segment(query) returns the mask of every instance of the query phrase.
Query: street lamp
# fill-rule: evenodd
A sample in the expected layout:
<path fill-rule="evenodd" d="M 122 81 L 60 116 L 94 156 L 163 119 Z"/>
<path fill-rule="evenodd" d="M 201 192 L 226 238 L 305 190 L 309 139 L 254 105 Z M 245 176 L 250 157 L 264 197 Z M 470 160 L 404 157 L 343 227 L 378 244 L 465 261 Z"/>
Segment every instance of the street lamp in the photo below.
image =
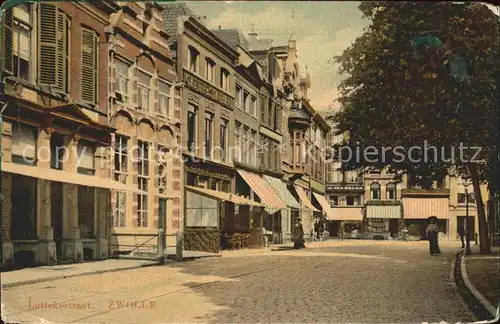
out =
<path fill-rule="evenodd" d="M 469 207 L 468 209 L 469 202 L 468 189 L 467 189 L 470 184 L 470 180 L 468 177 L 462 176 L 462 183 L 464 187 L 465 193 L 466 213 L 466 224 L 465 228 L 466 236 L 466 252 L 465 250 L 466 255 L 472 254 L 471 253 L 470 246 L 469 225 Z"/>

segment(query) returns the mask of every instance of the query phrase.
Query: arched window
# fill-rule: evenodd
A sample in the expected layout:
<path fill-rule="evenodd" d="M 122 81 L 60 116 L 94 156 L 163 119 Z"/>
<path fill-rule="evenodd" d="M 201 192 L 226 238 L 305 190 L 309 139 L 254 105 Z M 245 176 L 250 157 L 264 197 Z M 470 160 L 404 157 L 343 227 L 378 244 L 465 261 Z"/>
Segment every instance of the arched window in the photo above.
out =
<path fill-rule="evenodd" d="M 394 183 L 388 183 L 386 187 L 386 199 L 391 200 L 395 200 L 397 199 L 396 189 L 396 184 Z"/>
<path fill-rule="evenodd" d="M 370 185 L 371 199 L 374 200 L 380 200 L 381 198 L 381 193 L 380 184 L 375 182 Z"/>

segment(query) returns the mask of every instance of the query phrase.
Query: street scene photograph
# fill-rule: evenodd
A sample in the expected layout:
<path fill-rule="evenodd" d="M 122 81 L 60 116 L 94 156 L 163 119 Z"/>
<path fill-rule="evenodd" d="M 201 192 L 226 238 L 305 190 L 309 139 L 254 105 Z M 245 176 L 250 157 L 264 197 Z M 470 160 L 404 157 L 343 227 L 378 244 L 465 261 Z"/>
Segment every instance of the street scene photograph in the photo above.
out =
<path fill-rule="evenodd" d="M 500 6 L 494 2 L 414 1 L 44 1 L 6 0 L 0 8 L 0 323 L 440 323 L 497 323 L 500 319 Z"/>

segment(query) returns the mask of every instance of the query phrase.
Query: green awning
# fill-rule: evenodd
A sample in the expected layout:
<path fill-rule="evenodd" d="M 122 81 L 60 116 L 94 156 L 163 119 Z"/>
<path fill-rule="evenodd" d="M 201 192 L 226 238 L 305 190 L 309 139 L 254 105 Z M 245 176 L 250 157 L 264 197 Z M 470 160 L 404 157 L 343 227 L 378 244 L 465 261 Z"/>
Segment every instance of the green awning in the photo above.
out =
<path fill-rule="evenodd" d="M 285 204 L 287 206 L 291 208 L 301 209 L 300 205 L 287 188 L 284 182 L 277 178 L 269 177 L 271 176 L 263 175 L 264 178 L 278 195 Z"/>

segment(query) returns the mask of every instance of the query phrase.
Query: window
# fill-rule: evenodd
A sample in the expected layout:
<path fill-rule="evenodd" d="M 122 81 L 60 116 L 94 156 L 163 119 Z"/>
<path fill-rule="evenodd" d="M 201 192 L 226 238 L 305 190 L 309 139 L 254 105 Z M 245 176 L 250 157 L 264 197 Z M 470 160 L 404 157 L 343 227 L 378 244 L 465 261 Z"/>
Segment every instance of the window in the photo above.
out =
<path fill-rule="evenodd" d="M 170 117 L 170 86 L 169 84 L 165 82 L 160 80 L 158 84 L 158 109 L 157 113 L 161 116 L 166 117 Z"/>
<path fill-rule="evenodd" d="M 126 225 L 126 193 L 124 192 L 116 192 L 116 199 L 113 218 L 113 226 L 116 227 L 125 227 Z"/>
<path fill-rule="evenodd" d="M 159 192 L 162 193 L 166 193 L 167 187 L 167 177 L 168 179 L 167 172 L 168 172 L 167 167 L 168 157 L 169 153 L 169 149 L 163 146 L 159 145 L 158 144 L 157 153 L 157 173 Z"/>
<path fill-rule="evenodd" d="M 70 58 L 69 54 L 70 32 L 70 21 L 66 14 L 58 9 L 55 4 L 40 3 L 39 26 L 39 67 L 38 76 L 40 84 L 53 86 L 56 89 L 65 93 L 69 92 L 69 76 Z M 93 66 L 93 58 L 92 53 L 84 55 L 82 50 L 82 57 L 91 61 L 86 62 L 86 66 Z"/>
<path fill-rule="evenodd" d="M 372 183 L 370 187 L 371 195 L 371 199 L 374 200 L 379 200 L 381 199 L 380 188 L 380 184 L 378 183 Z"/>
<path fill-rule="evenodd" d="M 138 109 L 147 112 L 149 111 L 150 98 L 151 86 L 151 76 L 143 71 L 138 70 L 137 86 L 138 96 Z"/>
<path fill-rule="evenodd" d="M 465 193 L 458 193 L 457 196 L 457 200 L 458 204 L 467 204 L 466 197 Z M 468 193 L 468 203 L 471 204 L 475 204 L 475 200 L 474 193 Z"/>
<path fill-rule="evenodd" d="M 260 117 L 260 121 L 263 123 L 267 122 L 266 121 L 266 116 L 268 104 L 267 98 L 266 98 L 262 96 L 261 98 L 260 113 L 261 111 Z"/>
<path fill-rule="evenodd" d="M 122 61 L 117 59 L 115 62 L 115 91 L 120 93 L 122 97 L 122 103 L 128 103 L 129 99 L 129 68 L 130 68 L 128 64 Z"/>
<path fill-rule="evenodd" d="M 15 76 L 21 79 L 29 81 L 30 77 L 31 29 L 32 31 L 30 6 L 27 4 L 18 4 L 13 8 L 5 11 L 5 17 L 6 21 L 5 26 L 5 41 L 4 45 L 5 55 L 4 57 L 6 61 L 4 66 L 6 70 L 10 72 Z"/>
<path fill-rule="evenodd" d="M 204 154 L 205 158 L 212 158 L 212 154 L 213 134 L 213 114 L 209 113 L 205 113 L 205 133 L 204 150 Z"/>
<path fill-rule="evenodd" d="M 32 239 L 36 238 L 36 233 L 37 223 L 36 219 L 37 203 L 37 192 L 36 187 L 37 181 L 35 178 L 18 175 L 12 175 L 11 202 L 12 200 L 11 221 L 11 235 L 13 240 L 26 239 Z"/>
<path fill-rule="evenodd" d="M 251 134 L 250 143 L 250 162 L 253 166 L 254 165 L 257 163 L 256 159 L 257 155 L 256 146 L 257 141 L 256 136 L 257 138 L 257 134 L 256 132 L 252 130 Z"/>
<path fill-rule="evenodd" d="M 254 96 L 252 96 L 251 99 L 250 109 L 249 113 L 253 116 L 257 115 L 256 114 L 257 108 L 257 98 Z"/>
<path fill-rule="evenodd" d="M 81 80 L 82 100 L 94 103 L 98 103 L 99 79 L 99 67 L 98 65 L 99 61 L 98 48 L 99 38 L 96 32 L 87 28 L 82 28 L 81 53 L 82 51 Z"/>
<path fill-rule="evenodd" d="M 94 215 L 95 211 L 95 193 L 93 187 L 81 186 L 79 184 L 78 189 L 78 222 L 80 233 L 81 238 L 95 238 L 95 219 Z"/>
<path fill-rule="evenodd" d="M 77 168 L 77 172 L 81 174 L 94 175 L 95 173 L 95 148 L 90 143 L 83 141 L 79 141 L 77 148 L 78 155 Z"/>
<path fill-rule="evenodd" d="M 250 96 L 248 92 L 246 91 L 244 91 L 243 94 L 243 98 L 244 110 L 249 113 L 250 111 Z"/>
<path fill-rule="evenodd" d="M 194 48 L 190 46 L 188 48 L 188 54 L 189 70 L 195 73 L 199 72 L 198 71 L 198 68 L 199 52 Z"/>
<path fill-rule="evenodd" d="M 214 81 L 215 71 L 215 64 L 211 59 L 207 58 L 205 60 L 205 79 L 206 77 L 207 81 L 212 82 Z"/>
<path fill-rule="evenodd" d="M 218 204 L 217 200 L 207 197 L 188 191 L 186 193 L 186 227 L 217 227 L 219 222 L 218 217 Z"/>
<path fill-rule="evenodd" d="M 51 168 L 56 169 L 62 170 L 65 150 L 64 143 L 64 139 L 63 135 L 52 133 L 50 139 L 51 160 L 50 162 Z"/>
<path fill-rule="evenodd" d="M 276 124 L 276 130 L 279 132 L 283 131 L 282 130 L 282 117 L 283 119 L 282 111 L 282 107 L 280 106 L 276 106 L 276 119 L 277 117 Z"/>
<path fill-rule="evenodd" d="M 441 179 L 437 181 L 436 185 L 437 189 L 446 189 L 446 184 L 445 179 Z"/>
<path fill-rule="evenodd" d="M 346 205 L 351 206 L 355 206 L 360 205 L 360 197 L 358 196 L 347 196 L 346 199 Z"/>
<path fill-rule="evenodd" d="M 388 183 L 386 187 L 386 199 L 392 200 L 396 200 L 397 199 L 396 192 L 396 184 L 394 183 Z"/>
<path fill-rule="evenodd" d="M 149 169 L 149 144 L 142 141 L 138 141 L 138 158 L 137 162 L 138 170 L 138 188 L 137 201 L 138 205 L 137 212 L 137 226 L 142 227 L 148 227 L 148 191 Z"/>
<path fill-rule="evenodd" d="M 237 84 L 236 87 L 236 100 L 237 108 L 243 109 L 243 101 L 242 90 L 241 86 Z"/>
<path fill-rule="evenodd" d="M 197 113 L 197 109 L 194 105 L 188 104 L 188 126 L 187 124 L 188 132 L 188 144 L 187 142 L 188 151 L 193 152 L 195 152 L 196 138 Z"/>
<path fill-rule="evenodd" d="M 221 69 L 221 73 L 220 86 L 223 90 L 228 91 L 229 91 L 229 73 L 226 69 L 222 68 Z"/>
<path fill-rule="evenodd" d="M 24 124 L 18 123 L 12 123 L 12 146 L 11 150 L 12 154 L 12 162 L 22 164 L 35 165 L 37 156 L 36 152 L 37 148 L 37 132 L 36 128 Z"/>
<path fill-rule="evenodd" d="M 274 104 L 271 99 L 269 99 L 269 103 L 267 108 L 268 108 L 267 120 L 267 124 L 269 127 L 273 127 L 273 117 L 274 119 L 273 112 L 273 108 Z"/>
<path fill-rule="evenodd" d="M 241 161 L 242 141 L 241 139 L 242 135 L 242 127 L 240 123 L 236 122 L 235 127 L 235 142 L 234 147 L 236 150 L 235 154 L 234 155 L 234 159 L 238 161 Z"/>
<path fill-rule="evenodd" d="M 127 167 L 127 146 L 128 140 L 125 136 L 117 135 L 115 137 L 115 181 L 118 181 L 124 183 L 126 182 L 126 178 L 123 176 L 128 172 Z"/>
<path fill-rule="evenodd" d="M 227 140 L 228 134 L 227 136 L 228 130 L 228 120 L 222 119 L 220 125 L 220 137 L 221 157 L 221 161 L 226 161 L 227 159 Z"/>

